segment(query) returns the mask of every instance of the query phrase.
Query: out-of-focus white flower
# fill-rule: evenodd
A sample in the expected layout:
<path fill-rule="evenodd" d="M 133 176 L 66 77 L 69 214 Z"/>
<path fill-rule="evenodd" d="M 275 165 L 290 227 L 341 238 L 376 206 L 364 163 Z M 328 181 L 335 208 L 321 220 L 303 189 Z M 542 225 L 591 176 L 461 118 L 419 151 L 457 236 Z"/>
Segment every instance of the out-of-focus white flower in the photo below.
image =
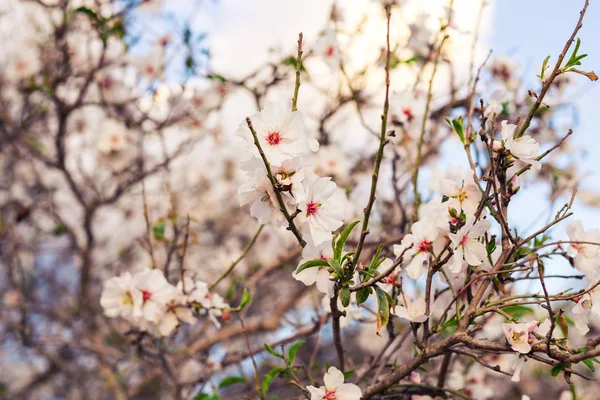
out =
<path fill-rule="evenodd" d="M 514 124 L 510 124 L 506 121 L 502 121 L 502 130 L 501 134 L 504 148 L 509 151 L 516 158 L 531 165 L 537 169 L 541 169 L 541 162 L 535 159 L 539 150 L 539 145 L 535 139 L 528 135 L 525 135 L 518 138 L 514 138 L 516 127 Z"/>
<path fill-rule="evenodd" d="M 511 381 L 514 382 L 520 382 L 520 375 L 523 367 L 526 360 L 526 358 L 517 353 L 516 355 L 516 359 L 511 366 L 514 372 L 513 376 L 511 377 Z"/>
<path fill-rule="evenodd" d="M 335 29 L 334 27 L 328 27 L 319 38 L 315 44 L 314 49 L 315 54 L 323 58 L 333 72 L 339 68 L 341 60 L 340 48 L 338 42 Z"/>
<path fill-rule="evenodd" d="M 107 155 L 112 153 L 116 153 L 124 150 L 127 145 L 127 141 L 126 137 L 127 129 L 122 123 L 115 120 L 106 118 L 102 121 L 99 130 L 100 130 L 97 145 L 97 149 L 102 153 Z"/>
<path fill-rule="evenodd" d="M 460 273 L 463 265 L 463 258 L 469 265 L 476 266 L 481 265 L 487 257 L 487 253 L 485 245 L 479 241 L 479 238 L 490 229 L 490 224 L 489 220 L 485 219 L 473 223 L 469 221 L 455 233 L 450 233 L 449 236 L 452 242 L 454 253 L 449 263 L 449 270 L 454 273 Z"/>
<path fill-rule="evenodd" d="M 344 328 L 350 325 L 353 320 L 358 319 L 362 316 L 362 312 L 356 305 L 356 297 L 354 293 L 352 293 L 350 302 L 348 306 L 344 307 L 339 297 L 337 301 L 337 308 L 341 311 L 346 313 L 340 317 L 340 327 Z M 322 298 L 321 306 L 324 310 L 329 313 L 331 312 L 331 298 L 326 296 Z"/>
<path fill-rule="evenodd" d="M 600 246 L 591 243 L 600 243 L 600 230 L 589 230 L 585 231 L 580 220 L 576 220 L 567 226 L 567 232 L 569 237 L 572 242 L 589 242 L 587 243 L 569 243 L 568 252 L 570 256 L 574 257 L 574 263 L 575 267 L 589 278 L 594 279 L 600 272 L 598 265 L 600 260 L 599 253 Z"/>
<path fill-rule="evenodd" d="M 396 136 L 401 138 L 403 142 L 406 140 L 413 141 L 418 139 L 420 135 L 420 130 L 423 119 L 423 115 L 425 110 L 426 100 L 424 95 L 417 91 L 403 91 L 390 97 L 390 109 L 389 111 L 390 125 L 396 128 Z"/>
<path fill-rule="evenodd" d="M 117 317 L 122 317 L 130 320 L 138 312 L 134 309 L 141 307 L 143 295 L 136 287 L 132 276 L 128 271 L 122 275 L 110 278 L 104 283 L 100 303 L 104 310 L 105 315 L 112 318 Z"/>
<path fill-rule="evenodd" d="M 166 312 L 157 324 L 158 331 L 163 336 L 169 336 L 181 322 L 192 324 L 197 321 L 188 305 L 187 297 L 182 290 L 183 286 L 181 280 L 172 294 L 172 298 L 166 305 Z M 188 284 L 192 284 L 191 279 L 187 278 Z"/>
<path fill-rule="evenodd" d="M 535 320 L 530 322 L 517 324 L 513 323 L 506 324 L 502 324 L 503 331 L 508 342 L 514 351 L 524 354 L 531 352 L 531 347 L 529 339 L 530 333 L 538 326 L 538 321 Z"/>
<path fill-rule="evenodd" d="M 335 146 L 321 146 L 315 155 L 314 166 L 315 173 L 320 176 L 331 176 L 339 185 L 343 181 L 347 181 L 349 177 L 350 166 L 349 165 L 346 154 L 341 151 Z"/>
<path fill-rule="evenodd" d="M 137 8 L 138 10 L 148 12 L 156 12 L 161 11 L 162 5 L 163 7 L 164 0 L 142 0 Z"/>
<path fill-rule="evenodd" d="M 415 298 L 404 299 L 404 303 L 396 307 L 395 311 L 395 315 L 401 318 L 406 319 L 411 322 L 416 323 L 420 323 L 424 322 L 428 319 L 428 315 L 426 315 L 426 304 L 424 296 L 419 297 Z"/>
<path fill-rule="evenodd" d="M 210 318 L 217 328 L 221 328 L 221 324 L 217 318 L 223 316 L 223 310 L 228 309 L 229 306 L 220 295 L 210 292 L 206 283 L 201 281 L 196 281 L 193 289 L 189 295 L 189 300 L 198 302 L 203 309 L 207 312 Z"/>
<path fill-rule="evenodd" d="M 156 323 L 160 320 L 166 311 L 166 304 L 172 299 L 175 288 L 167 281 L 164 275 L 160 270 L 154 269 L 150 269 L 139 273 L 134 276 L 134 281 L 136 289 L 140 291 L 142 299 L 141 307 L 134 309 L 139 312 L 133 316 L 143 317 L 143 319 L 149 322 Z"/>
<path fill-rule="evenodd" d="M 327 267 L 313 267 L 305 269 L 299 273 L 293 272 L 293 277 L 308 286 L 316 283 L 316 286 L 319 291 L 325 294 L 330 298 L 334 296 L 334 291 L 335 281 L 330 279 L 330 274 L 327 270 Z M 319 259 L 324 260 L 333 257 L 333 250 L 329 242 L 324 242 L 318 246 L 316 246 L 309 241 L 302 251 L 302 259 L 299 265 L 301 265 L 307 261 Z"/>
<path fill-rule="evenodd" d="M 330 367 L 324 377 L 324 384 L 326 385 L 318 388 L 311 385 L 307 386 L 307 388 L 311 395 L 311 400 L 359 400 L 362 396 L 361 390 L 357 385 L 346 383 L 344 383 L 344 374 L 338 369 L 334 367 Z"/>
<path fill-rule="evenodd" d="M 596 287 L 582 296 L 571 310 L 573 314 L 573 319 L 576 327 L 583 336 L 589 331 L 588 323 L 590 315 L 595 315 L 600 316 L 600 288 Z"/>
<path fill-rule="evenodd" d="M 329 241 L 332 237 L 332 232 L 342 225 L 345 212 L 345 200 L 342 193 L 338 189 L 336 184 L 327 177 L 323 178 L 311 173 L 305 178 L 306 199 L 298 204 L 300 212 L 296 218 L 303 232 L 309 235 L 309 239 L 317 246 L 324 242 Z"/>
<path fill-rule="evenodd" d="M 140 75 L 150 80 L 161 79 L 163 72 L 163 63 L 164 51 L 161 46 L 155 45 L 145 54 L 141 56 L 136 56 L 132 57 L 131 62 L 137 69 Z"/>

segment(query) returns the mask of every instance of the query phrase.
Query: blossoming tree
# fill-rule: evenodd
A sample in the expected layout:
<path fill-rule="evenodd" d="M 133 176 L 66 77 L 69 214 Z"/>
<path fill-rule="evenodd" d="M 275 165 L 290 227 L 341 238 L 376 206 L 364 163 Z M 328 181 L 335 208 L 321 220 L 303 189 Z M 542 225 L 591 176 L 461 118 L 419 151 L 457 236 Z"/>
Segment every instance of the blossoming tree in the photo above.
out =
<path fill-rule="evenodd" d="M 333 5 L 321 33 L 308 41 L 300 33 L 294 53 L 281 50 L 248 76 L 227 76 L 212 68 L 204 39 L 188 18 L 166 17 L 181 33 L 155 36 L 139 25 L 161 18 L 161 1 L 8 1 L 0 7 L 0 23 L 12 36 L 2 52 L 0 135 L 1 362 L 0 396 L 10 398 L 148 398 L 235 399 L 304 398 L 319 400 L 458 398 L 462 399 L 525 398 L 595 399 L 594 373 L 600 352 L 600 233 L 573 217 L 573 202 L 598 203 L 593 193 L 578 192 L 577 163 L 564 155 L 578 151 L 569 145 L 574 130 L 558 131 L 557 112 L 576 76 L 594 81 L 596 74 L 586 70 L 579 33 L 590 1 L 585 0 L 574 29 L 558 56 L 543 60 L 535 87 L 528 88 L 517 75 L 518 64 L 505 57 L 478 57 L 480 24 L 486 5 L 483 0 L 471 29 L 459 24 L 454 2 L 424 14 L 415 0 L 371 1 L 360 20 L 345 19 L 343 4 Z M 534 221 L 534 227 L 523 226 L 516 216 L 532 212 L 533 206 L 514 202 L 529 191 L 551 215 Z M 226 129 L 230 110 L 242 108 L 235 96 L 245 96 L 255 110 L 240 118 L 238 129 Z M 458 63 L 456 47 L 472 46 L 468 63 Z M 381 44 L 354 61 L 365 40 Z M 464 165 L 461 171 L 445 166 L 448 157 Z"/>

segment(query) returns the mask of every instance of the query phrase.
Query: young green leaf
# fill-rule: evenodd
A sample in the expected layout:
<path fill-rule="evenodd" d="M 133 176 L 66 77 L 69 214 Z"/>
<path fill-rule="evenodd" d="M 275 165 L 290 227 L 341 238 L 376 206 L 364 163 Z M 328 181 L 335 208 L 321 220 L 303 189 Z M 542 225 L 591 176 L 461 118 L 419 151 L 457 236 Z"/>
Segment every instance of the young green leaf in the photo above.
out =
<path fill-rule="evenodd" d="M 322 267 L 324 266 L 328 268 L 329 264 L 327 261 L 319 259 L 315 259 L 317 260 L 311 260 L 304 263 L 297 268 L 296 272 L 297 274 L 306 269 L 316 267 Z"/>
<path fill-rule="evenodd" d="M 284 359 L 284 356 L 273 349 L 269 344 L 265 343 L 264 346 L 265 350 L 270 354 L 274 356 L 279 358 Z"/>
<path fill-rule="evenodd" d="M 388 325 L 390 313 L 388 299 L 386 292 L 377 286 L 374 286 L 377 296 L 378 307 L 377 318 L 377 323 L 376 334 L 380 337 L 380 330 Z"/>
<path fill-rule="evenodd" d="M 551 371 L 551 375 L 554 377 L 556 376 L 564 369 L 568 366 L 568 364 L 564 362 L 560 362 L 554 366 Z"/>
<path fill-rule="evenodd" d="M 251 301 L 252 297 L 252 293 L 245 288 L 244 288 L 241 300 L 239 306 L 235 309 L 238 311 L 240 311 Z"/>
<path fill-rule="evenodd" d="M 341 233 L 336 243 L 334 250 L 334 259 L 341 262 L 341 258 L 344 247 L 347 240 L 349 236 L 354 228 L 360 221 L 354 221 L 345 228 Z"/>
<path fill-rule="evenodd" d="M 300 340 L 298 341 L 292 345 L 288 351 L 288 360 L 290 364 L 293 362 L 296 356 L 296 354 L 298 350 L 305 342 L 304 340 Z"/>
<path fill-rule="evenodd" d="M 343 269 L 338 261 L 332 258 L 328 259 L 328 265 L 332 267 L 334 270 L 334 271 L 338 276 L 338 277 L 342 278 L 344 277 L 344 273 Z"/>
<path fill-rule="evenodd" d="M 270 386 L 272 382 L 283 370 L 283 368 L 276 367 L 276 368 L 271 369 L 265 376 L 262 383 L 262 387 L 263 395 L 267 395 Z"/>
<path fill-rule="evenodd" d="M 218 388 L 221 389 L 225 388 L 238 383 L 246 383 L 249 381 L 245 378 L 240 376 L 231 376 L 224 379 L 219 383 Z"/>
<path fill-rule="evenodd" d="M 465 140 L 465 138 L 463 120 L 462 115 L 458 118 L 453 120 L 447 119 L 446 120 L 446 121 L 459 137 L 461 141 L 461 143 L 466 144 L 469 142 Z"/>
<path fill-rule="evenodd" d="M 350 371 L 346 371 L 342 374 L 344 375 L 344 380 L 346 380 L 354 375 L 355 375 L 355 371 L 353 370 L 348 370 Z"/>
<path fill-rule="evenodd" d="M 350 303 L 351 294 L 349 288 L 346 286 L 340 290 L 339 295 L 340 300 L 343 306 L 344 307 L 348 307 Z"/>
<path fill-rule="evenodd" d="M 158 221 L 152 225 L 152 229 L 153 235 L 156 240 L 162 240 L 166 237 L 165 236 L 166 221 L 162 220 Z"/>
<path fill-rule="evenodd" d="M 372 293 L 372 289 L 370 287 L 366 287 L 361 289 L 356 292 L 356 299 L 357 305 L 359 305 L 367 301 L 368 297 Z"/>

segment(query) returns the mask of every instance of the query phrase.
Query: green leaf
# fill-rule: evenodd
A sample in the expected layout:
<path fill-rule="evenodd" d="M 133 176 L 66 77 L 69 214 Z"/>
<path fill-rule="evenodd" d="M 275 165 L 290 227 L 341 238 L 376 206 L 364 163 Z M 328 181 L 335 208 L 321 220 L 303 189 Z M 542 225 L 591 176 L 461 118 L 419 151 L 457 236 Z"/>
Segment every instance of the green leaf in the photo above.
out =
<path fill-rule="evenodd" d="M 211 73 L 210 78 L 220 81 L 221 83 L 225 83 L 227 81 L 226 78 L 221 75 L 217 74 L 212 74 Z"/>
<path fill-rule="evenodd" d="M 469 137 L 467 142 L 465 139 L 463 120 L 462 115 L 458 118 L 453 120 L 451 120 L 447 118 L 446 121 L 458 136 L 463 144 L 467 144 L 471 141 Z"/>
<path fill-rule="evenodd" d="M 165 236 L 166 221 L 162 220 L 158 221 L 152 225 L 152 230 L 154 238 L 158 240 L 164 240 Z"/>
<path fill-rule="evenodd" d="M 58 223 L 55 227 L 53 231 L 53 233 L 55 236 L 59 236 L 66 232 L 66 228 L 64 224 L 60 223 Z"/>
<path fill-rule="evenodd" d="M 375 254 L 373 256 L 371 262 L 369 266 L 369 269 L 375 270 L 382 263 L 385 258 L 380 259 L 380 255 L 383 249 L 384 245 L 382 244 L 380 245 L 379 245 L 377 250 Z"/>
<path fill-rule="evenodd" d="M 342 374 L 344 375 L 344 380 L 346 380 L 354 375 L 355 375 L 355 371 L 353 370 L 348 370 L 350 371 L 346 371 Z"/>
<path fill-rule="evenodd" d="M 284 359 L 284 356 L 281 354 L 275 351 L 269 344 L 265 343 L 264 346 L 265 350 L 272 355 L 279 358 Z"/>
<path fill-rule="evenodd" d="M 225 388 L 232 385 L 239 383 L 246 383 L 249 381 L 245 378 L 240 376 L 232 376 L 224 379 L 219 383 L 218 388 L 221 389 Z"/>
<path fill-rule="evenodd" d="M 339 262 L 336 260 L 332 258 L 331 258 L 329 259 L 328 260 L 328 265 L 332 267 L 333 268 L 335 273 L 337 274 L 340 279 L 344 277 L 344 271 Z"/>
<path fill-rule="evenodd" d="M 377 286 L 375 286 L 375 290 L 377 295 L 378 308 L 377 317 L 377 327 L 376 334 L 380 337 L 380 330 L 388 325 L 390 313 L 388 299 L 386 292 Z"/>
<path fill-rule="evenodd" d="M 245 288 L 244 288 L 241 300 L 239 305 L 236 309 L 237 311 L 241 311 L 251 300 L 253 295 L 252 294 L 252 293 Z"/>
<path fill-rule="evenodd" d="M 97 14 L 97 13 L 90 9 L 91 8 L 83 7 L 79 7 L 72 12 L 74 13 L 80 13 L 84 14 L 97 21 L 100 21 L 100 19 Z"/>
<path fill-rule="evenodd" d="M 326 370 L 328 370 L 330 368 L 330 364 L 326 361 L 324 361 L 324 365 Z"/>
<path fill-rule="evenodd" d="M 486 251 L 488 256 L 492 256 L 491 255 L 496 249 L 496 244 L 495 240 L 493 240 L 489 242 L 486 247 Z"/>
<path fill-rule="evenodd" d="M 595 371 L 595 369 L 593 363 L 591 359 L 586 359 L 581 361 L 593 372 Z"/>
<path fill-rule="evenodd" d="M 290 364 L 294 361 L 297 352 L 300 347 L 305 344 L 305 341 L 304 340 L 300 340 L 298 341 L 292 345 L 288 351 L 288 359 Z"/>
<path fill-rule="evenodd" d="M 282 61 L 282 64 L 285 65 L 293 67 L 295 70 L 296 68 L 296 60 L 297 62 L 296 56 L 290 56 L 288 57 Z M 306 72 L 306 70 L 304 66 L 305 65 L 301 63 L 300 67 L 300 71 L 302 72 Z"/>
<path fill-rule="evenodd" d="M 311 260 L 304 263 L 299 266 L 296 270 L 296 274 L 297 274 L 306 269 L 314 267 L 328 267 L 330 266 L 328 262 L 324 260 L 318 259 L 314 260 Z"/>
<path fill-rule="evenodd" d="M 367 301 L 368 297 L 372 293 L 372 289 L 370 287 L 366 287 L 361 289 L 356 292 L 356 299 L 357 305 L 359 305 Z"/>
<path fill-rule="evenodd" d="M 197 394 L 199 395 L 194 396 L 193 400 L 219 400 L 219 398 L 216 394 L 202 393 Z"/>
<path fill-rule="evenodd" d="M 502 308 L 502 312 L 503 311 L 510 315 L 517 320 L 522 318 L 523 317 L 528 314 L 533 314 L 534 312 L 533 308 L 525 306 L 519 305 L 513 305 L 515 306 L 510 306 Z"/>
<path fill-rule="evenodd" d="M 545 70 L 546 72 L 548 62 L 551 56 L 550 55 L 546 57 L 543 62 L 541 72 L 538 76 L 542 82 L 544 80 Z"/>
<path fill-rule="evenodd" d="M 419 354 L 419 350 L 417 346 L 413 344 L 412 343 L 413 351 L 413 358 L 417 357 Z"/>
<path fill-rule="evenodd" d="M 553 367 L 551 371 L 551 375 L 554 377 L 556 376 L 564 369 L 568 366 L 568 364 L 564 362 L 559 362 L 558 364 Z"/>
<path fill-rule="evenodd" d="M 351 294 L 349 288 L 346 286 L 342 288 L 341 289 L 339 293 L 339 297 L 343 306 L 344 307 L 348 307 L 350 303 Z"/>
<path fill-rule="evenodd" d="M 272 382 L 283 370 L 282 368 L 277 367 L 272 369 L 265 376 L 262 383 L 262 390 L 264 395 L 266 396 L 268 392 L 270 386 Z"/>
<path fill-rule="evenodd" d="M 349 236 L 354 228 L 360 221 L 354 221 L 345 228 L 341 233 L 336 243 L 334 250 L 334 259 L 338 261 L 342 261 L 341 260 L 342 253 L 346 242 Z"/>

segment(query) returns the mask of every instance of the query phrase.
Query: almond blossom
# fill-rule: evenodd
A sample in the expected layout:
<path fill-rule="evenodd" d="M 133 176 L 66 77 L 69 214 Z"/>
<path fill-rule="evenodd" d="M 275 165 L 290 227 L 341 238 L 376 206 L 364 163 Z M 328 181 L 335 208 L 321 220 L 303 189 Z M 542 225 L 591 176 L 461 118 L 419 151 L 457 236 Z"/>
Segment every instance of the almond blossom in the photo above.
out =
<path fill-rule="evenodd" d="M 419 297 L 415 298 L 411 298 L 407 300 L 403 295 L 404 304 L 397 306 L 395 310 L 395 314 L 400 318 L 402 318 L 414 323 L 421 323 L 426 321 L 429 317 L 426 313 L 426 302 L 424 296 Z"/>
<path fill-rule="evenodd" d="M 148 322 L 157 323 L 166 311 L 166 304 L 172 299 L 175 288 L 166 279 L 163 273 L 157 269 L 149 269 L 135 275 L 135 288 L 140 291 L 142 296 L 142 300 L 141 305 L 134 317 L 141 317 Z"/>
<path fill-rule="evenodd" d="M 503 331 L 508 342 L 514 351 L 524 354 L 531 352 L 530 337 L 530 333 L 534 331 L 538 324 L 538 321 L 534 320 L 527 323 L 508 323 L 502 324 Z"/>
<path fill-rule="evenodd" d="M 539 144 L 530 135 L 525 135 L 518 138 L 514 138 L 516 127 L 516 125 L 510 124 L 506 121 L 502 121 L 502 130 L 501 132 L 503 147 L 511 153 L 516 158 L 528 164 L 537 169 L 541 169 L 541 162 L 535 159 L 539 150 Z"/>
<path fill-rule="evenodd" d="M 210 292 L 207 283 L 200 281 L 195 281 L 194 288 L 189 295 L 189 299 L 192 301 L 198 302 L 205 312 L 207 312 L 209 317 L 216 327 L 220 329 L 221 325 L 217 317 L 223 317 L 224 315 L 223 311 L 229 308 L 229 306 L 220 295 Z"/>
<path fill-rule="evenodd" d="M 475 184 L 472 172 L 468 171 L 465 175 L 461 183 L 461 184 L 449 179 L 442 179 L 440 185 L 441 193 L 449 198 L 445 203 L 449 210 L 454 208 L 459 214 L 462 209 L 467 215 L 474 215 L 481 201 L 482 194 L 477 185 Z"/>
<path fill-rule="evenodd" d="M 97 147 L 100 152 L 106 155 L 119 152 L 125 149 L 127 145 L 126 137 L 127 129 L 122 123 L 112 119 L 103 119 L 99 128 L 99 138 L 97 143 Z"/>
<path fill-rule="evenodd" d="M 315 54 L 322 57 L 328 65 L 331 70 L 335 71 L 339 68 L 341 60 L 340 49 L 337 38 L 335 28 L 333 27 L 328 27 L 316 43 L 314 49 Z"/>
<path fill-rule="evenodd" d="M 335 280 L 331 279 L 331 274 L 328 272 L 327 267 L 313 267 L 305 269 L 299 273 L 295 271 L 292 273 L 293 277 L 308 286 L 315 284 L 318 290 L 331 298 L 334 294 Z M 333 250 L 330 243 L 326 241 L 317 246 L 309 242 L 302 251 L 302 259 L 299 264 L 300 265 L 308 261 L 317 259 L 326 260 L 329 258 L 333 257 Z"/>
<path fill-rule="evenodd" d="M 298 204 L 300 212 L 296 218 L 301 229 L 307 234 L 314 245 L 318 245 L 333 238 L 332 232 L 342 225 L 345 212 L 345 200 L 342 193 L 338 191 L 337 185 L 328 177 L 323 178 L 313 174 L 309 174 L 305 181 L 306 193 L 306 199 Z"/>
<path fill-rule="evenodd" d="M 573 319 L 575 326 L 583 336 L 589 331 L 588 323 L 590 315 L 600 316 L 600 288 L 596 287 L 580 297 L 571 311 L 573 315 Z"/>
<path fill-rule="evenodd" d="M 463 258 L 469 265 L 476 266 L 482 265 L 487 256 L 486 246 L 478 240 L 483 234 L 489 230 L 491 225 L 489 220 L 485 219 L 476 222 L 468 221 L 463 227 L 459 229 L 457 233 L 449 233 L 452 244 L 454 253 L 449 263 L 449 270 L 454 273 L 462 272 Z"/>
<path fill-rule="evenodd" d="M 574 257 L 574 264 L 576 268 L 590 278 L 594 279 L 600 271 L 598 267 L 600 260 L 599 252 L 600 246 L 591 243 L 600 243 L 600 230 L 595 229 L 585 231 L 581 220 L 576 220 L 567 226 L 567 232 L 570 239 L 573 243 L 569 243 L 568 251 L 569 255 Z M 587 243 L 575 243 L 577 242 L 589 242 Z"/>
<path fill-rule="evenodd" d="M 295 157 L 305 155 L 311 152 L 317 151 L 319 146 L 316 140 L 308 138 L 305 131 L 302 115 L 299 111 L 291 112 L 291 101 L 286 101 L 282 102 L 268 102 L 263 109 L 250 118 L 263 151 L 270 164 L 274 166 L 280 166 L 285 161 Z M 250 147 L 254 147 L 253 139 L 244 121 L 236 133 L 247 141 Z M 252 155 L 258 158 L 260 155 L 256 150 L 252 150 Z"/>
<path fill-rule="evenodd" d="M 326 385 L 318 388 L 311 385 L 307 386 L 307 388 L 311 396 L 311 400 L 359 400 L 362 396 L 362 391 L 356 384 L 344 383 L 344 373 L 335 367 L 330 367 L 324 376 L 324 384 Z"/>
<path fill-rule="evenodd" d="M 428 269 L 434 242 L 438 237 L 438 229 L 426 220 L 421 220 L 414 223 L 411 229 L 411 233 L 406 235 L 403 239 L 400 245 L 394 245 L 393 251 L 396 256 L 400 256 L 406 248 L 411 247 L 405 254 L 412 256 L 406 268 L 409 277 L 416 279 L 420 278 Z"/>
<path fill-rule="evenodd" d="M 104 283 L 100 303 L 104 310 L 105 315 L 112 318 L 117 317 L 122 317 L 130 320 L 137 313 L 136 308 L 140 307 L 142 303 L 142 293 L 136 288 L 134 279 L 129 272 L 125 272 L 124 274 L 110 278 Z"/>

